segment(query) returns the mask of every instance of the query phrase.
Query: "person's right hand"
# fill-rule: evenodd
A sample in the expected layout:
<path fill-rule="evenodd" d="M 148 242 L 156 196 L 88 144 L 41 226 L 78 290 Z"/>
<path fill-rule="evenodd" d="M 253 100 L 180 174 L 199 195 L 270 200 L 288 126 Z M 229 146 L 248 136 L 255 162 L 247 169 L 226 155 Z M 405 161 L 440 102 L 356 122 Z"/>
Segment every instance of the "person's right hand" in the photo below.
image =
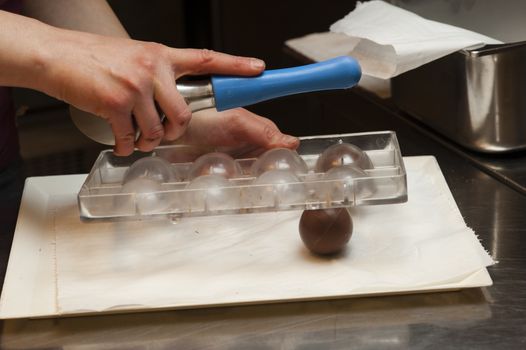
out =
<path fill-rule="evenodd" d="M 115 138 L 115 153 L 119 155 L 128 155 L 136 148 L 142 151 L 149 151 L 158 145 L 162 139 L 175 140 L 183 134 L 191 117 L 191 112 L 176 87 L 175 79 L 188 74 L 207 74 L 258 75 L 264 68 L 264 62 L 254 58 L 238 57 L 206 50 L 169 48 L 160 44 L 96 35 L 53 28 L 55 41 L 45 43 L 49 48 L 37 63 L 41 71 L 41 90 L 76 107 L 106 119 L 111 125 Z M 154 103 L 159 105 L 167 118 L 162 125 Z M 135 143 L 134 121 L 137 125 L 141 135 Z"/>

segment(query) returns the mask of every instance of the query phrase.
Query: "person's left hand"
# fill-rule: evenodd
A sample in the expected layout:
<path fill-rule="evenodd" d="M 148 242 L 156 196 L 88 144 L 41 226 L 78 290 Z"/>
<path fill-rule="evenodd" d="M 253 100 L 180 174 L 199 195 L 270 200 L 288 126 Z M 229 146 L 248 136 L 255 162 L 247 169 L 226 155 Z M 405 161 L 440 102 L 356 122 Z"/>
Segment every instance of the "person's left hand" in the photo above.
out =
<path fill-rule="evenodd" d="M 292 149 L 296 149 L 299 144 L 299 139 L 289 135 L 283 134 L 273 122 L 266 118 L 262 117 L 242 108 L 237 108 L 221 112 L 211 109 L 195 112 L 184 135 L 175 142 L 181 144 L 196 145 L 208 148 L 212 148 L 216 151 L 226 152 L 237 157 L 245 157 L 256 156 L 268 149 L 280 147 Z"/>

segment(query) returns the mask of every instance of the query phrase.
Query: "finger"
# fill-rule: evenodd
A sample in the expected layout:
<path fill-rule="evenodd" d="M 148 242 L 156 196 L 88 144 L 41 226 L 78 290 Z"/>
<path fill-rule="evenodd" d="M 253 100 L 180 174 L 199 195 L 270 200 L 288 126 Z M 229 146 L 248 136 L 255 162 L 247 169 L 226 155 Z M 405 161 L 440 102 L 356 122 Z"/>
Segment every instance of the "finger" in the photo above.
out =
<path fill-rule="evenodd" d="M 277 134 L 274 134 L 276 145 L 270 147 L 283 147 L 291 149 L 295 149 L 299 146 L 300 142 L 299 138 L 294 136 L 282 133 L 276 124 L 271 120 L 261 116 L 255 114 L 255 117 L 260 119 L 267 124 L 268 130 L 270 130 L 271 138 L 272 140 L 272 130 L 277 130 Z"/>
<path fill-rule="evenodd" d="M 221 74 L 246 75 L 248 76 L 260 74 L 265 68 L 265 62 L 257 58 L 236 56 L 204 49 L 173 49 L 173 56 L 174 70 L 181 75 L 190 74 L 206 74 L 210 73 Z"/>
<path fill-rule="evenodd" d="M 159 145 L 164 135 L 164 128 L 162 124 L 158 113 L 155 107 L 153 98 L 149 98 L 145 97 L 138 100 L 133 110 L 135 119 L 140 131 L 140 136 L 136 143 L 136 147 L 143 152 L 147 152 L 152 150 Z"/>
<path fill-rule="evenodd" d="M 192 115 L 190 109 L 181 94 L 177 90 L 175 79 L 172 75 L 168 75 L 165 81 L 161 82 L 160 86 L 155 89 L 155 98 L 166 117 L 164 122 L 165 132 L 165 139 L 172 141 L 178 138 L 183 134 L 187 127 Z"/>
<path fill-rule="evenodd" d="M 214 150 L 217 152 L 221 152 L 226 153 L 235 158 L 253 158 L 258 157 L 266 151 L 269 150 L 268 149 L 252 145 L 246 145 L 241 147 L 218 147 Z"/>
<path fill-rule="evenodd" d="M 135 134 L 135 129 L 132 122 L 131 115 L 123 115 L 114 117 L 109 120 L 115 139 L 114 154 L 118 156 L 127 156 L 131 154 L 134 150 Z"/>

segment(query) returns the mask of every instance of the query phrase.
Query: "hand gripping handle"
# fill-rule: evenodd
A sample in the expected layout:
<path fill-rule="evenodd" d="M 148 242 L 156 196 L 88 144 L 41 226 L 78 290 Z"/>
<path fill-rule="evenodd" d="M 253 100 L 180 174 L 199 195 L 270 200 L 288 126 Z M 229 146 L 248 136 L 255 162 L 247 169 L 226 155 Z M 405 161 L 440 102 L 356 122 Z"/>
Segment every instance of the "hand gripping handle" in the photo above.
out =
<path fill-rule="evenodd" d="M 212 83 L 216 108 L 220 111 L 232 108 L 250 105 L 259 102 L 283 96 L 307 92 L 336 89 L 347 89 L 357 84 L 361 76 L 361 68 L 356 60 L 348 56 L 343 56 L 321 62 L 297 67 L 265 71 L 260 75 L 256 77 L 222 76 L 212 76 Z"/>

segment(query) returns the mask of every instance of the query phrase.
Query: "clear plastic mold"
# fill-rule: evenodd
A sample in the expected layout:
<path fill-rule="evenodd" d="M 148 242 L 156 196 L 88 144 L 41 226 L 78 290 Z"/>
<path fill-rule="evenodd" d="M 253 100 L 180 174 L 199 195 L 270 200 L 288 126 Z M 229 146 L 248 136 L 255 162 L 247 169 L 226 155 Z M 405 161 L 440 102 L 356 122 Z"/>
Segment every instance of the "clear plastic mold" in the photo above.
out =
<path fill-rule="evenodd" d="M 295 205 L 302 205 L 307 200 L 307 193 L 305 184 L 303 182 L 293 171 L 285 169 L 272 169 L 274 170 L 269 170 L 260 175 L 254 182 L 256 191 L 252 191 L 257 195 L 253 202 L 253 203 L 257 204 L 258 200 L 262 203 L 271 203 L 280 209 Z"/>
<path fill-rule="evenodd" d="M 209 174 L 197 177 L 190 182 L 187 187 L 185 204 L 187 205 L 188 212 L 218 212 L 232 210 L 238 207 L 239 193 L 239 189 L 231 186 L 231 184 L 224 176 L 215 174 Z"/>
<path fill-rule="evenodd" d="M 137 177 L 123 184 L 121 192 L 125 195 L 116 197 L 115 206 L 127 206 L 131 205 L 136 207 L 136 211 L 142 215 L 154 214 L 165 210 L 170 204 L 169 199 L 162 195 L 162 183 L 153 179 L 142 177 Z"/>
<path fill-rule="evenodd" d="M 82 219 L 130 220 L 161 216 L 170 218 L 290 210 L 320 209 L 367 205 L 399 203 L 407 200 L 406 174 L 400 149 L 394 131 L 302 137 L 297 153 L 273 150 L 257 158 L 233 158 L 235 171 L 226 171 L 224 177 L 221 169 L 217 172 L 209 167 L 192 175 L 200 160 L 215 157 L 202 157 L 207 151 L 196 147 L 182 145 L 162 146 L 147 154 L 137 152 L 128 157 L 115 157 L 111 150 L 101 152 L 77 197 Z M 343 144 L 353 145 L 368 158 L 370 166 L 360 170 L 348 165 L 345 157 L 335 156 L 326 170 L 318 167 L 324 157 Z M 169 165 L 155 170 L 150 162 Z M 127 185 L 132 180 L 127 178 L 142 179 L 139 184 Z M 142 163 L 147 164 L 141 171 L 135 170 Z"/>
<path fill-rule="evenodd" d="M 205 154 L 196 159 L 190 168 L 189 175 L 190 180 L 203 175 L 220 175 L 226 178 L 234 178 L 240 175 L 242 171 L 239 164 L 228 154 L 219 152 L 215 152 L 211 153 Z"/>
<path fill-rule="evenodd" d="M 327 196 L 333 199 L 340 198 L 350 198 L 352 202 L 370 197 L 374 194 L 375 188 L 374 182 L 369 179 L 370 175 L 365 172 L 366 171 L 353 164 L 348 164 L 331 168 L 322 178 L 329 181 L 325 185 L 324 191 L 326 191 Z"/>
<path fill-rule="evenodd" d="M 353 164 L 362 169 L 371 169 L 374 167 L 367 153 L 365 152 L 355 145 L 343 142 L 341 142 L 330 146 L 322 152 L 316 163 L 315 169 L 319 172 L 328 172 L 331 168 L 340 166 Z"/>
<path fill-rule="evenodd" d="M 171 164 L 167 161 L 161 158 L 155 156 L 142 158 L 134 162 L 123 175 L 122 186 L 120 192 L 124 195 L 115 197 L 115 207 L 123 207 L 134 206 L 136 211 L 142 215 L 154 214 L 166 211 L 170 204 L 170 198 L 162 193 L 162 184 L 180 180 L 177 172 L 173 170 Z"/>
<path fill-rule="evenodd" d="M 254 176 L 259 176 L 268 171 L 273 170 L 288 170 L 297 175 L 308 173 L 308 168 L 305 162 L 296 151 L 284 148 L 274 148 L 276 149 L 271 149 L 262 154 L 253 164 L 251 168 L 251 174 Z"/>
<path fill-rule="evenodd" d="M 161 183 L 170 182 L 174 180 L 180 180 L 180 176 L 172 169 L 171 163 L 159 157 L 151 156 L 153 157 L 145 157 L 137 160 L 128 168 L 123 177 L 123 185 L 138 178 L 146 178 Z"/>

